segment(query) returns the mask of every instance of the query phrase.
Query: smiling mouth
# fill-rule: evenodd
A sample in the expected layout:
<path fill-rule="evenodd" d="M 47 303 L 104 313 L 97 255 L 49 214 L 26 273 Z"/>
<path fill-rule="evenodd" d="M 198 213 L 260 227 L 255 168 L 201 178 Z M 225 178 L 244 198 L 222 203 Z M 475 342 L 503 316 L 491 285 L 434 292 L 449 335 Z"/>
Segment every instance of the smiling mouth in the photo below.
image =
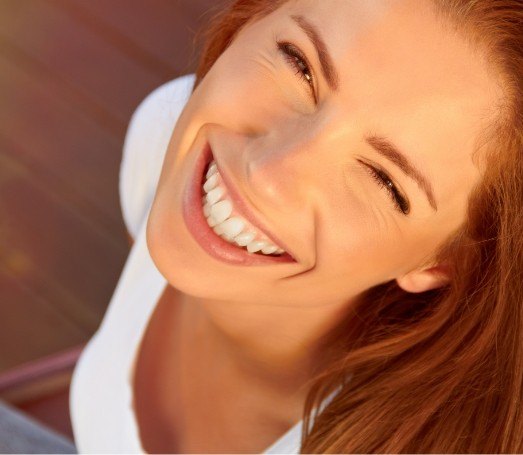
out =
<path fill-rule="evenodd" d="M 228 242 L 251 253 L 261 254 L 271 256 L 279 256 L 285 253 L 284 249 L 271 239 L 257 226 L 246 219 L 234 204 L 228 188 L 217 167 L 216 163 L 213 158 L 206 168 L 203 178 L 202 190 L 205 195 L 202 199 L 202 209 L 208 224 L 216 234 Z"/>
<path fill-rule="evenodd" d="M 277 239 L 252 210 L 229 177 L 220 172 L 219 163 L 215 163 L 210 145 L 207 141 L 202 146 L 190 179 L 183 193 L 182 214 L 186 227 L 194 239 L 205 252 L 219 261 L 233 265 L 248 266 L 256 266 L 278 264 L 290 264 L 299 262 L 288 251 L 284 244 Z"/>

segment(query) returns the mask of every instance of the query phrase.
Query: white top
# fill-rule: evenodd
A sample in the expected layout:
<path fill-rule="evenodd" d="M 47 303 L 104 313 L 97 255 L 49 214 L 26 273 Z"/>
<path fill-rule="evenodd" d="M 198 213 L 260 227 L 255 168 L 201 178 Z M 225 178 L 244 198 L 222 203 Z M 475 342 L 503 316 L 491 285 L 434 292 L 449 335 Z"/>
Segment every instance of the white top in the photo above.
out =
<path fill-rule="evenodd" d="M 141 444 L 138 428 L 133 406 L 132 370 L 142 338 L 154 309 L 167 284 L 166 280 L 157 269 L 151 258 L 146 244 L 145 233 L 146 222 L 158 181 L 164 156 L 173 128 L 191 93 L 195 78 L 193 73 L 168 82 L 156 89 L 144 99 L 133 114 L 126 134 L 120 171 L 120 200 L 126 227 L 135 240 L 101 324 L 82 352 L 73 372 L 70 389 L 70 412 L 75 442 L 78 453 L 146 453 Z M 299 453 L 302 424 L 301 420 L 263 452 L 268 454 L 281 453 L 295 454 Z M 323 402 L 322 407 L 331 400 L 336 391 Z"/>

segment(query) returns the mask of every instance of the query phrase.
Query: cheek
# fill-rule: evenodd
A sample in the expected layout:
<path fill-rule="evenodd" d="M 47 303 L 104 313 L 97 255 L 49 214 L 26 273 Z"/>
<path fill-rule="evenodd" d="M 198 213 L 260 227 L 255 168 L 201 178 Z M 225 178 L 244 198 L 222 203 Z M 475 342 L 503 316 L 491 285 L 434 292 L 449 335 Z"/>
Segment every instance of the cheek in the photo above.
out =
<path fill-rule="evenodd" d="M 362 291 L 395 278 L 411 259 L 408 253 L 408 246 L 398 246 L 398 238 L 391 234 L 378 231 L 375 226 L 370 225 L 362 220 L 360 224 L 351 226 L 348 232 L 331 234 L 322 251 L 322 261 L 319 269 L 325 277 L 336 282 L 350 281 L 347 285 L 359 287 L 358 291 Z"/>
<path fill-rule="evenodd" d="M 325 277 L 332 276 L 335 282 L 342 282 L 350 276 L 351 286 L 357 284 L 362 290 L 393 279 L 419 261 L 427 247 L 427 235 L 419 230 L 406 230 L 406 226 L 387 210 L 379 198 L 376 200 L 368 194 L 359 194 L 364 191 L 356 191 L 351 187 L 343 198 L 332 199 L 335 203 L 328 206 L 324 205 L 319 218 L 317 236 L 317 269 Z M 369 191 L 368 185 L 364 187 Z"/>
<path fill-rule="evenodd" d="M 197 107 L 200 117 L 206 122 L 217 123 L 229 128 L 239 131 L 263 130 L 270 131 L 287 120 L 293 106 L 292 92 L 286 81 L 279 80 L 276 69 L 271 67 L 270 56 L 264 57 L 257 56 L 256 60 L 245 52 L 241 52 L 231 49 L 222 54 L 202 81 L 198 96 Z"/>
<path fill-rule="evenodd" d="M 374 281 L 375 277 L 381 274 L 381 267 L 386 268 L 385 253 L 385 247 L 390 241 L 391 234 L 380 220 L 380 214 L 375 212 L 371 204 L 365 202 L 355 192 L 348 192 L 341 197 L 331 198 L 332 204 L 323 204 L 323 208 L 319 214 L 317 226 L 317 265 L 320 270 L 332 272 L 337 270 L 342 275 L 351 276 L 359 282 L 367 279 Z"/>
<path fill-rule="evenodd" d="M 335 273 L 338 277 L 349 276 L 369 287 L 395 278 L 411 270 L 434 252 L 436 248 L 449 234 L 451 230 L 442 217 L 415 218 L 406 219 L 396 215 L 388 200 L 370 179 L 367 172 L 358 165 L 349 163 L 341 180 L 335 182 L 321 193 L 325 196 L 318 217 L 317 246 L 317 263 L 324 273 Z"/>

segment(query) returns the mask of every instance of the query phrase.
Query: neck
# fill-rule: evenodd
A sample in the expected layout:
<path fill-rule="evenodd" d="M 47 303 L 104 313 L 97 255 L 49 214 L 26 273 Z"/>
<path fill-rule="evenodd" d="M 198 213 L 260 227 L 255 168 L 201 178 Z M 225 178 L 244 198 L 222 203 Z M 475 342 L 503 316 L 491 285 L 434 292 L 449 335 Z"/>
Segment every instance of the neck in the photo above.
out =
<path fill-rule="evenodd" d="M 273 390 L 278 390 L 284 395 L 302 386 L 329 362 L 329 355 L 326 355 L 332 330 L 345 318 L 348 310 L 352 305 L 348 302 L 309 308 L 298 307 L 268 306 L 202 299 L 183 294 L 181 312 L 182 327 L 185 332 L 184 337 L 196 355 L 213 363 L 221 369 L 226 369 L 229 375 L 247 383 L 257 383 Z"/>

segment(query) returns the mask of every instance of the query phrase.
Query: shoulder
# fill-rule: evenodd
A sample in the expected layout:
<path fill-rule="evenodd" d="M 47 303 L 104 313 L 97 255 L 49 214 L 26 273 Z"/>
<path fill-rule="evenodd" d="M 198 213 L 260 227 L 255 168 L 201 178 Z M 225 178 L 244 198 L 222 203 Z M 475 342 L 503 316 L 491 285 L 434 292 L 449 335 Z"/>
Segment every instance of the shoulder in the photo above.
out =
<path fill-rule="evenodd" d="M 154 90 L 143 99 L 132 114 L 125 137 L 119 177 L 119 189 L 120 203 L 126 228 L 130 235 L 135 238 L 146 216 L 153 199 L 160 173 L 166 149 L 176 122 L 191 94 L 196 74 L 189 74 L 177 78 L 162 85 Z"/>

